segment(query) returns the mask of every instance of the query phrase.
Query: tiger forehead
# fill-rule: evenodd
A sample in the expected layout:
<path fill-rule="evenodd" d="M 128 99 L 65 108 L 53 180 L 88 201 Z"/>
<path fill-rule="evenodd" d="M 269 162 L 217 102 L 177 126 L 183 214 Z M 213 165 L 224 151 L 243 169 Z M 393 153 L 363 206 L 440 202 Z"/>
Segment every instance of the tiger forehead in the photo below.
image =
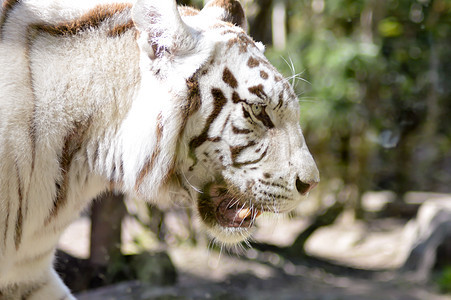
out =
<path fill-rule="evenodd" d="M 277 74 L 273 76 L 278 79 L 278 81 L 274 80 L 274 83 L 269 83 L 270 89 L 262 83 L 248 86 L 245 87 L 249 93 L 259 98 L 260 100 L 272 102 L 275 104 L 275 108 L 280 109 L 289 103 L 296 100 L 297 98 L 287 82 Z M 222 75 L 222 81 L 235 91 L 232 94 L 232 103 L 239 103 L 243 102 L 249 104 L 250 104 L 246 99 L 242 99 L 236 90 L 240 84 L 239 82 L 232 72 L 228 67 L 224 67 Z M 260 76 L 264 81 L 269 78 L 269 74 L 262 69 L 260 69 Z M 281 88 L 275 90 L 274 87 L 279 85 Z M 267 92 L 275 95 L 272 98 Z"/>
<path fill-rule="evenodd" d="M 281 86 L 283 91 L 287 95 L 289 99 L 293 100 L 297 100 L 297 97 L 292 87 L 289 83 L 287 79 L 286 79 L 279 73 L 277 69 L 266 60 L 256 56 L 251 55 L 247 61 L 247 67 L 251 69 L 257 69 L 259 72 L 260 78 L 264 80 L 269 80 L 271 76 L 274 81 L 274 87 Z"/>
<path fill-rule="evenodd" d="M 226 85 L 235 90 L 240 86 L 248 91 L 262 100 L 272 100 L 279 104 L 281 100 L 285 102 L 297 101 L 297 97 L 294 92 L 290 84 L 268 60 L 262 56 L 261 50 L 257 46 L 254 41 L 241 30 L 234 27 L 228 27 L 221 24 L 216 24 L 217 28 L 221 28 L 220 34 L 232 36 L 226 41 L 225 53 L 225 57 L 229 57 L 229 53 L 234 50 L 238 52 L 238 56 L 244 57 L 239 59 L 235 57 L 231 60 L 226 59 L 225 66 L 222 71 L 222 80 Z M 240 76 L 247 74 L 245 68 L 252 72 L 252 75 L 248 77 L 254 82 L 247 87 Z M 221 59 L 216 58 L 212 64 L 221 65 Z M 242 60 L 246 63 L 239 64 Z M 254 80 L 259 78 L 260 82 Z M 238 62 L 239 66 L 234 67 Z M 283 98 L 278 95 L 285 95 Z"/>
<path fill-rule="evenodd" d="M 263 59 L 254 56 L 250 56 L 247 61 L 246 66 L 252 71 L 256 70 L 263 81 L 269 80 L 271 76 L 274 81 L 275 85 L 282 85 L 283 89 L 286 89 L 287 91 L 291 90 L 291 86 L 289 84 L 270 63 Z M 238 81 L 232 72 L 228 67 L 224 67 L 223 74 L 222 78 L 224 82 L 232 88 L 236 88 L 238 85 Z M 243 67 L 241 64 L 239 67 L 240 72 L 243 71 Z"/>

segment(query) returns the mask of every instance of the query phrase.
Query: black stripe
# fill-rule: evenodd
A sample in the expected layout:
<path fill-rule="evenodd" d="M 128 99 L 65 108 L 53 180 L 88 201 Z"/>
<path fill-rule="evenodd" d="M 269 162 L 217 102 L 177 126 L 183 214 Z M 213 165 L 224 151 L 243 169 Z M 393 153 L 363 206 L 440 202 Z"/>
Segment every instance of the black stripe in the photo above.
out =
<path fill-rule="evenodd" d="M 278 110 L 282 107 L 283 103 L 283 91 L 281 91 L 279 95 L 278 103 L 274 108 L 274 110 Z"/>
<path fill-rule="evenodd" d="M 22 236 L 23 226 L 23 216 L 22 212 L 23 208 L 22 209 L 23 203 L 23 199 L 21 183 L 20 177 L 19 168 L 16 161 L 15 167 L 16 166 L 17 185 L 19 201 L 19 207 L 17 211 L 16 223 L 15 230 L 15 238 L 14 236 L 15 246 L 16 250 L 20 249 L 19 248 Z"/>
<path fill-rule="evenodd" d="M 257 180 L 262 184 L 266 186 L 270 186 L 279 188 L 284 190 L 290 192 L 290 189 L 283 185 L 278 183 L 266 181 L 259 179 Z"/>
<path fill-rule="evenodd" d="M 266 112 L 266 107 L 264 106 L 262 106 L 262 110 L 260 114 L 255 116 L 263 125 L 270 129 L 275 127 L 271 119 Z"/>
<path fill-rule="evenodd" d="M 223 76 L 222 78 L 224 82 L 228 85 L 233 88 L 237 88 L 238 84 L 238 82 L 230 70 L 226 67 L 225 67 L 223 72 Z"/>
<path fill-rule="evenodd" d="M 29 122 L 29 133 L 31 152 L 32 157 L 31 160 L 30 183 L 32 182 L 32 178 L 34 173 L 36 157 L 36 145 L 37 141 L 36 124 L 35 119 L 36 121 L 36 97 L 33 79 L 33 74 L 31 64 L 31 51 L 33 40 L 33 36 L 29 28 L 27 28 L 26 38 L 25 55 L 27 60 L 28 74 L 28 81 L 32 95 L 32 99 L 31 99 L 33 107 L 32 113 Z M 27 202 L 26 206 L 25 217 L 28 212 L 28 201 L 30 186 L 29 184 L 27 193 L 25 198 Z"/>
<path fill-rule="evenodd" d="M 8 18 L 11 13 L 15 8 L 21 1 L 19 0 L 4 0 L 2 4 L 2 14 L 0 17 L 0 40 L 4 39 L 3 38 L 3 32 L 4 26 Z"/>
<path fill-rule="evenodd" d="M 239 94 L 235 91 L 234 91 L 232 95 L 232 99 L 233 103 L 237 103 L 242 102 L 248 103 L 246 101 L 240 98 Z"/>
<path fill-rule="evenodd" d="M 260 157 L 256 159 L 251 161 L 241 162 L 233 162 L 233 167 L 240 167 L 244 165 L 246 165 L 255 164 L 259 162 L 266 156 L 268 149 L 268 147 L 262 154 Z"/>
<path fill-rule="evenodd" d="M 241 153 L 243 151 L 248 148 L 253 146 L 257 144 L 256 143 L 252 141 L 247 144 L 248 145 L 238 146 L 232 147 L 231 145 L 230 149 L 232 162 L 236 163 L 235 162 L 236 160 Z"/>
<path fill-rule="evenodd" d="M 188 91 L 185 103 L 181 106 L 182 112 L 182 123 L 180 127 L 180 131 L 179 135 L 181 136 L 183 133 L 189 118 L 196 112 L 199 110 L 202 104 L 201 93 L 199 85 L 199 77 L 202 69 L 198 69 L 192 76 L 186 80 L 187 89 Z"/>
<path fill-rule="evenodd" d="M 44 224 L 47 225 L 57 216 L 59 211 L 67 202 L 67 194 L 69 187 L 69 173 L 73 159 L 76 153 L 80 151 L 84 140 L 84 136 L 90 126 L 93 117 L 88 117 L 85 122 L 75 122 L 72 131 L 65 137 L 64 144 L 61 155 L 59 156 L 59 160 L 61 176 L 61 180 L 55 182 L 56 190 L 56 195 L 53 202 L 53 206 L 49 214 L 46 218 Z"/>
<path fill-rule="evenodd" d="M 227 125 L 229 122 L 231 114 L 229 114 L 224 122 L 222 129 L 220 135 L 221 133 L 221 137 L 222 136 L 227 126 Z M 222 140 L 220 139 L 222 138 L 218 137 L 215 139 Z"/>
<path fill-rule="evenodd" d="M 141 169 L 139 174 L 135 183 L 135 189 L 138 190 L 140 185 L 141 185 L 144 180 L 146 176 L 153 168 L 155 163 L 160 155 L 162 147 L 161 146 L 161 142 L 163 138 L 163 129 L 164 131 L 163 118 L 161 112 L 160 112 L 157 117 L 157 123 L 155 135 L 156 136 L 156 140 L 155 147 L 153 153 L 149 157 L 146 162 Z"/>
<path fill-rule="evenodd" d="M 235 134 L 248 134 L 252 132 L 252 130 L 247 129 L 243 129 L 236 127 L 232 124 L 232 132 Z"/>
<path fill-rule="evenodd" d="M 113 4 L 98 5 L 77 19 L 56 25 L 50 24 L 39 24 L 29 25 L 33 28 L 41 32 L 45 32 L 51 35 L 58 36 L 63 36 L 74 35 L 100 27 L 105 21 L 125 11 L 130 12 L 131 10 L 131 4 L 124 4 L 119 3 Z M 110 29 L 108 35 L 112 37 L 119 35 L 128 29 L 134 28 L 132 22 L 126 22 L 128 23 L 118 25 Z"/>
<path fill-rule="evenodd" d="M 264 91 L 264 88 L 262 84 L 258 84 L 260 85 L 250 87 L 248 88 L 249 92 L 255 95 L 260 98 L 260 99 L 265 100 L 269 97 L 267 95 Z"/>
<path fill-rule="evenodd" d="M 135 29 L 135 25 L 133 21 L 133 20 L 129 19 L 126 23 L 122 24 L 116 26 L 108 32 L 108 36 L 111 37 L 116 37 L 121 35 L 128 31 L 128 30 Z"/>
<path fill-rule="evenodd" d="M 9 200 L 11 199 L 7 198 L 8 199 L 7 204 L 6 218 L 5 222 L 4 239 L 4 248 L 6 248 L 7 240 L 7 235 L 9 223 L 10 208 L 10 204 Z"/>
<path fill-rule="evenodd" d="M 227 102 L 226 98 L 221 90 L 214 87 L 211 91 L 214 100 L 213 104 L 214 106 L 212 111 L 207 119 L 206 123 L 203 130 L 201 134 L 193 138 L 189 143 L 190 155 L 194 162 L 190 169 L 192 169 L 197 162 L 197 158 L 195 154 L 195 149 L 200 146 L 206 141 L 208 140 L 208 132 L 212 124 L 219 115 L 223 107 Z"/>
<path fill-rule="evenodd" d="M 284 195 L 276 194 L 264 191 L 260 193 L 266 196 L 271 198 L 272 199 L 288 199 L 290 198 Z"/>

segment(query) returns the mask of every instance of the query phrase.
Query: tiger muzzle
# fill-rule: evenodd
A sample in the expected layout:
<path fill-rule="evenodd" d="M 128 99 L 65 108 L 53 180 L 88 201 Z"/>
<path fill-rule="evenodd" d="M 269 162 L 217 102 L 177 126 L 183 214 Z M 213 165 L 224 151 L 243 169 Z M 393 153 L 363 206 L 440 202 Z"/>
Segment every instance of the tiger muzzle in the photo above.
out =
<path fill-rule="evenodd" d="M 261 215 L 261 211 L 247 204 L 242 202 L 240 198 L 233 195 L 225 188 L 219 185 L 211 185 L 208 191 L 208 204 L 204 202 L 203 204 L 199 206 L 200 215 L 206 221 L 212 222 L 226 228 L 248 228 L 253 226 L 257 217 Z"/>

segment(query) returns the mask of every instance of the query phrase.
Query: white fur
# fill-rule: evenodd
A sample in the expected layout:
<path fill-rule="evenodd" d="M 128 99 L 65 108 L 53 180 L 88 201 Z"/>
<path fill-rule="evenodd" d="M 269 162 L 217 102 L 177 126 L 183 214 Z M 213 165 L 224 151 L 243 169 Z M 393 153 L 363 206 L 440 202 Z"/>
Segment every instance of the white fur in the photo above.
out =
<path fill-rule="evenodd" d="M 195 16 L 180 16 L 174 0 L 138 0 L 131 11 L 139 36 L 132 29 L 112 38 L 107 35 L 109 29 L 128 20 L 125 12 L 107 20 L 95 29 L 64 37 L 33 30 L 33 24 L 57 24 L 79 18 L 98 4 L 107 4 L 115 1 L 23 0 L 11 11 L 2 27 L 0 49 L 0 291 L 19 296 L 34 288 L 32 299 L 58 299 L 69 292 L 52 270 L 53 250 L 62 231 L 95 196 L 110 186 L 127 194 L 150 200 L 164 201 L 171 189 L 188 196 L 196 203 L 206 185 L 219 180 L 257 209 L 287 211 L 304 198 L 296 190 L 295 179 L 310 183 L 319 181 L 318 171 L 305 143 L 299 124 L 299 106 L 291 88 L 284 80 L 276 82 L 275 78 L 280 75 L 266 62 L 260 44 L 250 44 L 245 53 L 227 42 L 245 33 L 241 28 L 225 26 L 213 8 Z M 249 237 L 250 231 L 246 228 L 224 228 L 218 225 L 206 224 L 207 230 L 217 239 L 226 243 L 235 243 Z M 203 71 L 207 72 L 197 77 L 202 104 L 185 122 L 188 89 L 187 79 Z M 191 149 L 190 142 L 200 137 L 216 104 L 211 89 L 220 89 L 227 101 L 209 127 L 208 140 Z M 275 127 L 269 130 L 259 123 L 243 117 L 243 113 L 252 103 L 265 106 Z M 225 66 L 233 73 L 239 86 L 233 90 L 222 78 Z M 249 87 L 263 84 L 267 98 L 261 99 L 249 91 Z M 63 185 L 63 202 L 53 216 L 54 202 Z M 283 188 L 258 183 L 266 172 L 271 172 L 271 182 Z M 254 143 L 233 159 L 231 149 L 249 144 L 249 140 Z M 248 68 L 247 63 L 251 56 L 261 60 L 260 68 Z M 238 92 L 247 103 L 231 103 L 232 91 Z M 233 132 L 233 127 L 253 130 L 245 136 Z M 262 198 L 263 193 L 274 193 L 283 197 Z M 281 93 L 283 97 L 282 109 L 275 111 Z M 261 70 L 270 75 L 268 79 L 261 79 Z M 66 171 L 64 159 L 70 160 Z"/>

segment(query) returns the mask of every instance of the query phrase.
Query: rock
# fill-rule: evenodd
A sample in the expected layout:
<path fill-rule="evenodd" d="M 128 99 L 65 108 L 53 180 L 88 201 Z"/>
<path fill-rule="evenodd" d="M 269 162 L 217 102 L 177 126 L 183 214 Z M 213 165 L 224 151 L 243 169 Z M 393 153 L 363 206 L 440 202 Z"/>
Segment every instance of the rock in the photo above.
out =
<path fill-rule="evenodd" d="M 163 252 L 153 253 L 145 252 L 140 254 L 131 256 L 130 262 L 130 266 L 134 271 L 136 275 L 136 279 L 140 280 L 142 282 L 148 283 L 154 285 L 170 285 L 176 283 L 176 271 L 174 266 L 170 258 L 167 253 Z"/>
<path fill-rule="evenodd" d="M 395 201 L 396 199 L 396 195 L 394 192 L 390 191 L 367 191 L 369 192 L 365 192 L 362 196 L 362 206 L 365 211 L 370 212 L 380 212 L 384 207 L 387 203 L 391 203 Z"/>
<path fill-rule="evenodd" d="M 426 201 L 420 208 L 416 219 L 412 220 L 406 229 L 410 232 L 412 239 L 407 257 L 404 264 L 400 270 L 404 273 L 409 273 L 414 279 L 423 280 L 427 279 L 436 262 L 437 249 L 444 243 L 446 239 L 451 237 L 451 196 L 446 197 L 437 198 Z"/>
<path fill-rule="evenodd" d="M 370 221 L 371 222 L 355 221 L 351 223 L 341 221 L 329 226 L 318 229 L 307 242 L 305 247 L 307 254 L 333 262 L 339 265 L 355 268 L 375 271 L 388 270 L 394 270 L 400 267 L 404 262 L 408 248 L 409 242 L 413 240 L 406 238 L 405 231 L 405 221 L 391 218 L 391 219 L 384 218 Z"/>
<path fill-rule="evenodd" d="M 415 199 L 419 201 L 406 201 L 406 198 L 402 201 L 397 201 L 397 197 L 395 193 L 391 191 L 371 191 L 365 192 L 362 196 L 362 207 L 364 211 L 368 213 L 373 214 L 379 218 L 392 218 L 392 217 L 408 219 L 415 216 L 421 204 L 418 199 L 422 196 L 426 196 L 426 193 L 407 193 L 407 200 Z"/>
<path fill-rule="evenodd" d="M 172 286 L 160 287 L 162 286 L 153 286 L 137 281 L 129 281 L 78 294 L 76 296 L 78 300 L 96 300 L 100 299 L 105 300 L 174 300 L 200 300 L 204 299 L 229 300 L 253 300 L 257 298 L 242 297 L 235 289 L 229 289 L 217 284 L 202 284 L 188 287 Z"/>
<path fill-rule="evenodd" d="M 97 275 L 101 274 L 105 274 L 105 270 L 101 270 L 97 268 L 90 263 L 88 259 L 79 258 L 61 250 L 57 250 L 55 264 L 55 268 L 61 278 L 71 291 L 76 292 L 89 289 L 95 287 L 101 286 L 101 278 Z"/>
<path fill-rule="evenodd" d="M 172 262 L 167 253 L 163 252 L 144 252 L 136 255 L 125 255 L 118 259 L 112 261 L 108 266 L 105 276 L 109 284 L 123 281 L 138 280 L 146 284 L 154 286 L 162 286 L 174 284 L 176 281 L 177 275 L 176 270 Z"/>
<path fill-rule="evenodd" d="M 403 198 L 404 202 L 412 204 L 422 204 L 427 201 L 430 200 L 434 200 L 439 199 L 448 198 L 451 196 L 448 194 L 443 193 L 423 192 L 413 191 L 411 192 L 407 192 L 404 196 Z"/>
<path fill-rule="evenodd" d="M 103 266 L 92 264 L 88 259 L 81 259 L 73 256 L 58 249 L 57 254 L 56 269 L 67 286 L 74 292 L 100 287 L 123 281 L 138 280 L 146 284 L 153 286 L 161 286 L 172 285 L 176 283 L 177 275 L 176 270 L 170 258 L 166 252 L 144 252 L 139 254 L 116 257 L 116 259 L 110 259 L 107 266 Z"/>
<path fill-rule="evenodd" d="M 409 219 L 415 217 L 421 205 L 428 200 L 439 199 L 450 196 L 448 194 L 425 192 L 407 192 L 403 197 L 402 201 L 397 201 L 396 194 L 391 191 L 371 191 L 363 193 L 362 197 L 362 206 L 365 211 L 371 213 L 377 213 L 378 218 L 385 217 L 383 218 L 392 217 Z"/>

